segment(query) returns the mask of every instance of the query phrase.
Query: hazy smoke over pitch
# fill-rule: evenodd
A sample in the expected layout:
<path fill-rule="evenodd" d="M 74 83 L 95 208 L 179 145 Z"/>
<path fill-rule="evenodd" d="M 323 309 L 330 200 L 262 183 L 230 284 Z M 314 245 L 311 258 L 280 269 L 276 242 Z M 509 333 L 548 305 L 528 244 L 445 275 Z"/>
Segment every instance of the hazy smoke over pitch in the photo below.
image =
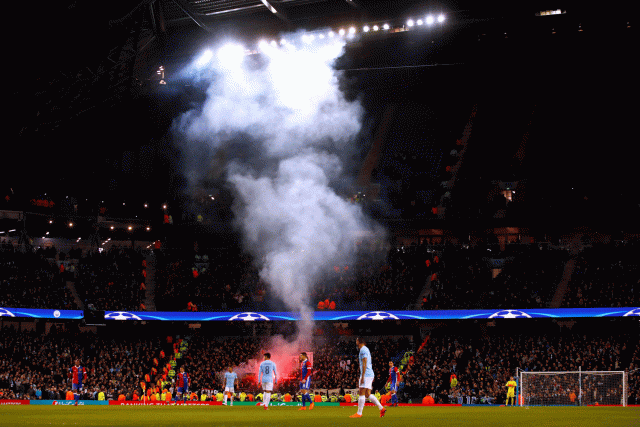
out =
<path fill-rule="evenodd" d="M 208 87 L 206 100 L 200 109 L 190 111 L 181 117 L 178 126 L 192 146 L 204 143 L 215 150 L 241 141 L 259 154 L 260 162 L 252 161 L 250 166 L 239 161 L 229 162 L 227 169 L 227 179 L 235 188 L 239 201 L 236 214 L 245 239 L 246 248 L 262 261 L 260 275 L 281 297 L 291 309 L 303 313 L 300 336 L 311 336 L 310 309 L 307 305 L 310 290 L 324 273 L 336 263 L 343 264 L 354 258 L 356 243 L 363 235 L 373 231 L 358 205 L 351 204 L 333 190 L 330 185 L 342 172 L 341 152 L 348 148 L 360 130 L 363 110 L 359 103 L 346 100 L 339 89 L 337 72 L 332 68 L 333 61 L 342 54 L 344 41 L 329 39 L 323 41 L 276 47 L 262 45 L 262 62 L 255 57 L 243 57 L 237 47 L 226 45 L 218 50 L 211 66 L 216 71 Z M 190 178 L 199 174 L 186 171 Z"/>

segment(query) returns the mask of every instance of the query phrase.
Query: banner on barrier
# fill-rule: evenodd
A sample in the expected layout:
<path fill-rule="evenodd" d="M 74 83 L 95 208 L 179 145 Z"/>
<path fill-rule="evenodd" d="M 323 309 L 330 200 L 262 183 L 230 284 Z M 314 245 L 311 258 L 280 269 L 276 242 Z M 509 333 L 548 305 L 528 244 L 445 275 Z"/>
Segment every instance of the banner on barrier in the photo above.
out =
<path fill-rule="evenodd" d="M 464 405 L 460 404 L 420 404 L 422 403 L 416 404 L 409 404 L 399 403 L 399 406 L 414 406 L 433 407 L 437 407 L 441 406 L 448 407 L 460 407 Z M 342 402 L 338 405 L 343 406 L 358 406 L 358 402 L 352 403 Z M 365 406 L 377 406 L 372 403 L 366 401 Z M 487 405 L 482 405 L 485 406 L 489 406 Z"/>
<path fill-rule="evenodd" d="M 67 406 L 75 404 L 75 400 L 32 400 L 30 404 L 33 405 L 65 405 Z M 105 405 L 109 404 L 105 401 L 89 400 L 79 400 L 78 403 L 79 406 L 92 405 Z"/>
<path fill-rule="evenodd" d="M 203 406 L 222 405 L 222 402 L 203 401 L 190 401 L 184 402 L 180 401 L 176 402 L 172 401 L 171 402 L 159 401 L 145 401 L 147 402 L 139 401 L 108 401 L 108 405 L 125 406 L 168 406 L 176 405 L 195 406 Z"/>
<path fill-rule="evenodd" d="M 30 400 L 0 400 L 0 406 L 3 405 L 28 405 L 30 404 Z"/>
<path fill-rule="evenodd" d="M 368 312 L 362 311 L 313 311 L 313 321 L 381 320 L 400 320 L 405 319 L 420 320 L 467 319 L 513 319 L 536 318 L 589 318 L 612 317 L 640 317 L 640 307 L 605 307 L 603 308 L 565 308 L 495 309 L 467 310 L 375 311 Z M 291 312 L 170 312 L 106 311 L 104 316 L 105 320 L 146 320 L 203 322 L 210 321 L 295 321 L 300 320 L 300 314 Z M 21 317 L 59 319 L 83 319 L 83 312 L 79 310 L 37 309 L 0 307 L 0 317 L 10 318 Z"/>

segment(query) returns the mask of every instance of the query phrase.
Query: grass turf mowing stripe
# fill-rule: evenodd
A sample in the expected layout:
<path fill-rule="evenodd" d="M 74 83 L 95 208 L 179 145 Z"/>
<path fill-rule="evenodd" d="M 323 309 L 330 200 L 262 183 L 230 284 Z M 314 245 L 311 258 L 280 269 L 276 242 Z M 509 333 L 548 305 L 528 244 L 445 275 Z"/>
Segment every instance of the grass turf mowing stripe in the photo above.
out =
<path fill-rule="evenodd" d="M 485 425 L 510 427 L 531 426 L 558 427 L 639 426 L 640 408 L 585 407 L 577 408 L 542 407 L 530 408 L 511 407 L 507 408 L 456 407 L 406 407 L 388 408 L 384 418 L 380 418 L 377 408 L 365 407 L 362 418 L 356 419 L 349 418 L 357 409 L 353 407 L 318 407 L 313 410 L 299 411 L 297 407 L 273 407 L 266 411 L 260 407 L 223 407 L 219 406 L 199 407 L 166 406 L 146 407 L 94 406 L 79 407 L 68 406 L 13 406 L 0 408 L 0 425 L 9 427 L 56 426 L 155 427 L 204 426 L 227 427 L 319 427 L 350 426 L 367 427 L 372 426 L 399 427 L 423 425 L 433 427 L 481 426 Z"/>

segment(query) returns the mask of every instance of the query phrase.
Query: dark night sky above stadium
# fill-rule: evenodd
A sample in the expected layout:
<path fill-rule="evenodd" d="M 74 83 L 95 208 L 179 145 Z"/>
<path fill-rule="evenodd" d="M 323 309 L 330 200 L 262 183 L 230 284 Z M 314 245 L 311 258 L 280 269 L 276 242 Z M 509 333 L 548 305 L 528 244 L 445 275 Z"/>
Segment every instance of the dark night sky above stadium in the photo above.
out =
<path fill-rule="evenodd" d="M 434 134 L 447 135 L 446 126 L 452 140 L 459 137 L 464 123 L 448 121 L 447 113 L 458 106 L 478 104 L 479 113 L 486 113 L 485 132 L 468 150 L 477 159 L 467 171 L 467 180 L 479 176 L 497 179 L 512 172 L 514 145 L 522 139 L 529 116 L 537 125 L 527 145 L 526 159 L 519 173 L 541 188 L 552 187 L 564 191 L 573 186 L 586 196 L 605 201 L 613 194 L 639 202 L 634 144 L 638 141 L 635 125 L 637 109 L 632 101 L 638 86 L 631 79 L 631 65 L 630 30 L 624 25 L 630 18 L 630 6 L 607 6 L 607 10 L 588 9 L 584 2 L 480 2 L 446 1 L 438 3 L 459 19 L 439 51 L 440 60 L 465 64 L 460 66 L 427 68 L 417 72 L 419 84 L 402 83 L 402 76 L 377 75 L 374 86 L 356 78 L 354 91 L 362 90 L 372 111 L 388 102 L 414 102 L 432 113 Z M 8 186 L 33 191 L 41 186 L 46 191 L 73 191 L 83 194 L 109 191 L 111 175 L 120 173 L 124 151 L 139 152 L 141 146 L 164 146 L 164 160 L 154 165 L 152 179 L 128 177 L 118 191 L 133 195 L 152 187 L 159 193 L 172 186 L 170 174 L 178 154 L 164 138 L 172 118 L 185 108 L 189 95 L 147 95 L 134 100 L 126 100 L 62 123 L 55 129 L 35 131 L 46 105 L 38 105 L 36 92 L 47 90 L 47 83 L 61 74 L 72 75 L 103 58 L 114 43 L 109 38 L 109 21 L 123 17 L 132 7 L 131 3 L 105 6 L 94 2 L 62 1 L 39 5 L 30 25 L 22 24 L 9 46 L 13 78 L 7 79 L 13 107 L 8 120 L 9 135 L 3 146 L 2 191 Z M 480 30 L 495 34 L 502 29 L 517 32 L 520 21 L 530 20 L 536 11 L 560 7 L 573 15 L 568 25 L 577 37 L 576 20 L 594 33 L 587 44 L 567 35 L 556 47 L 546 39 L 541 46 L 530 40 L 485 50 L 467 39 Z M 401 17 L 418 8 L 419 1 L 370 2 L 395 6 L 388 14 Z M 427 49 L 422 41 L 408 38 L 408 49 Z M 18 3 L 8 17 L 26 13 Z M 187 29 L 200 38 L 204 34 L 192 25 Z"/>

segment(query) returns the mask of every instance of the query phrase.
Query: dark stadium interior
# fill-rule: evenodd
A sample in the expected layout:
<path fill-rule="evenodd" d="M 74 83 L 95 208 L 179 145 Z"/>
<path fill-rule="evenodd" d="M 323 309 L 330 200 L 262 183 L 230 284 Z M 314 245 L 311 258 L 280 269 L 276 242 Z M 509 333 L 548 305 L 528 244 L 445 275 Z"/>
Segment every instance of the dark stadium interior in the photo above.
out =
<path fill-rule="evenodd" d="M 222 372 L 231 364 L 241 372 L 237 393 L 252 401 L 261 390 L 251 366 L 277 335 L 293 343 L 299 336 L 296 321 L 238 322 L 101 321 L 12 318 L 2 312 L 7 308 L 141 312 L 287 312 L 291 302 L 265 279 L 265 256 L 250 245 L 238 218 L 243 199 L 226 176 L 233 160 L 259 168 L 269 163 L 248 132 L 220 147 L 192 146 L 176 129 L 187 111 L 200 111 L 211 95 L 209 83 L 185 77 L 184 71 L 207 48 L 226 39 L 241 41 L 250 50 L 258 51 L 258 40 L 356 26 L 358 35 L 334 62 L 338 87 L 348 102 L 361 105 L 364 113 L 357 136 L 344 145 L 332 145 L 343 172 L 327 186 L 387 233 L 358 241 L 358 255 L 322 266 L 301 302 L 314 311 L 344 311 L 602 308 L 640 307 L 640 195 L 633 147 L 637 141 L 633 53 L 637 29 L 628 3 L 609 8 L 571 1 L 549 6 L 540 1 L 484 3 L 456 0 L 429 2 L 413 0 L 153 0 L 116 5 L 68 0 L 38 4 L 33 12 L 18 2 L 7 6 L 8 16 L 29 16 L 29 21 L 13 29 L 7 48 L 9 108 L 0 165 L 0 400 L 65 400 L 72 384 L 68 372 L 78 357 L 89 373 L 81 399 L 96 400 L 102 390 L 108 400 L 134 400 L 167 389 L 175 397 L 175 374 L 182 365 L 189 373 L 197 400 L 222 401 Z M 365 336 L 374 357 L 375 390 L 384 395 L 389 359 L 402 368 L 400 402 L 504 405 L 508 378 L 518 371 L 625 371 L 628 404 L 640 405 L 640 323 L 631 316 L 616 318 L 534 319 L 511 321 L 501 319 L 344 321 L 313 324 L 314 388 L 337 391 L 335 399 L 342 402 L 358 380 L 356 336 Z M 578 405 L 620 401 L 622 388 L 593 386 Z M 285 372 L 274 401 L 299 392 L 297 372 Z M 441 13 L 447 20 L 428 29 L 406 24 L 407 18 Z M 559 405 L 576 405 L 569 395 L 576 384 L 568 382 L 552 389 Z M 363 25 L 391 23 L 393 31 L 363 32 Z M 558 16 L 535 16 L 549 7 L 560 7 Z M 264 59 L 252 51 L 256 69 Z"/>

